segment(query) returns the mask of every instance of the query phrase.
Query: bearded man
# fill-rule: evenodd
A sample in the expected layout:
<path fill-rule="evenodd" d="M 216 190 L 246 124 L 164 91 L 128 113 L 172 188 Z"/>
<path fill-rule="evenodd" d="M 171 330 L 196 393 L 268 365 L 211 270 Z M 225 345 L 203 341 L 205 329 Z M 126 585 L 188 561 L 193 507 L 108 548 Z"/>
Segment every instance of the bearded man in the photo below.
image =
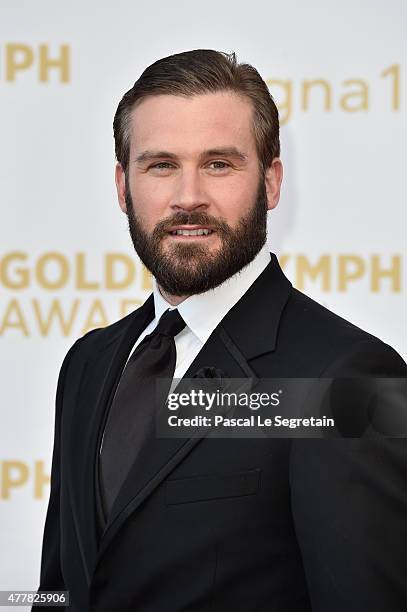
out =
<path fill-rule="evenodd" d="M 406 377 L 406 364 L 391 347 L 336 315 L 292 287 L 266 245 L 267 212 L 278 204 L 283 173 L 280 155 L 278 111 L 265 83 L 253 66 L 237 63 L 236 56 L 209 50 L 194 50 L 163 58 L 148 67 L 121 100 L 114 119 L 117 194 L 121 210 L 127 215 L 130 233 L 137 254 L 153 276 L 153 292 L 141 307 L 110 326 L 87 333 L 71 347 L 62 365 L 58 383 L 50 500 L 44 534 L 40 590 L 69 590 L 71 610 L 105 612 L 255 612 L 322 612 L 406 610 L 407 582 L 403 569 L 406 545 L 407 492 L 406 485 L 407 454 L 405 440 L 371 438 L 318 439 L 192 436 L 188 438 L 159 437 L 154 429 L 154 381 L 215 377 L 223 379 L 268 378 Z"/>

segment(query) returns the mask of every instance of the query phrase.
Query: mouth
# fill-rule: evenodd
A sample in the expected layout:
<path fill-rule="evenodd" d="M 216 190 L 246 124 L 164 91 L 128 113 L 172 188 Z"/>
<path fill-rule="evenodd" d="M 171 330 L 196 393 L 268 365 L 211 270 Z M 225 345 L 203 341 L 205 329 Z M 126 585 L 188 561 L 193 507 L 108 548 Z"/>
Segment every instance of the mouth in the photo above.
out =
<path fill-rule="evenodd" d="M 190 225 L 188 226 L 178 226 L 168 231 L 169 236 L 179 239 L 197 239 L 202 240 L 206 239 L 215 233 L 217 233 L 212 228 L 203 226 L 196 226 Z"/>

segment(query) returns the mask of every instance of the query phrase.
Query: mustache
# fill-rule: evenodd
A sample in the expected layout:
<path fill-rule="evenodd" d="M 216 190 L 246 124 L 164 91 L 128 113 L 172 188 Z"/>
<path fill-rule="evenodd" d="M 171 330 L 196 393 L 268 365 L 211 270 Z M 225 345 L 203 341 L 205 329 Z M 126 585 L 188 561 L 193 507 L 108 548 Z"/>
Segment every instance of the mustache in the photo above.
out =
<path fill-rule="evenodd" d="M 222 235 L 229 235 L 231 230 L 228 224 L 224 220 L 216 218 L 203 212 L 194 211 L 189 213 L 185 212 L 179 212 L 172 216 L 161 220 L 155 227 L 153 231 L 153 238 L 162 238 L 174 227 L 180 225 L 202 225 L 210 228 Z"/>

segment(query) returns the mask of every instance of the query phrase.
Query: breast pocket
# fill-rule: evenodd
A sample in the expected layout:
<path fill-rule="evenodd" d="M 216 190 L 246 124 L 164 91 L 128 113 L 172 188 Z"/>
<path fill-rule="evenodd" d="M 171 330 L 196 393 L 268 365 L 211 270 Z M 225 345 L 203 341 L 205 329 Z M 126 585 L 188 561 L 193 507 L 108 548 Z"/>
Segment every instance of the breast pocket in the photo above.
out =
<path fill-rule="evenodd" d="M 166 501 L 167 505 L 180 504 L 203 501 L 246 496 L 255 495 L 260 488 L 260 469 L 252 469 L 238 472 L 198 476 L 168 480 L 166 484 Z"/>

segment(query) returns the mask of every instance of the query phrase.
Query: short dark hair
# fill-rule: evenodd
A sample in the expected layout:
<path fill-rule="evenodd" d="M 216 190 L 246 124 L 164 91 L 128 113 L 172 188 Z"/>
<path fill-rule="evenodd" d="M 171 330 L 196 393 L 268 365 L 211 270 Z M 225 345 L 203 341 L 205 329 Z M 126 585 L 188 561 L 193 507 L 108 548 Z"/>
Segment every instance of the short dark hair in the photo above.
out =
<path fill-rule="evenodd" d="M 213 50 L 199 49 L 176 54 L 160 59 L 147 67 L 131 89 L 125 93 L 119 104 L 115 114 L 113 125 L 116 157 L 127 176 L 130 150 L 130 120 L 133 109 L 144 99 L 149 96 L 166 94 L 182 96 L 189 96 L 222 91 L 229 91 L 248 98 L 252 103 L 254 112 L 253 126 L 259 160 L 263 170 L 270 166 L 272 160 L 280 155 L 279 128 L 278 110 L 265 82 L 254 67 L 246 63 L 238 64 L 235 53 L 226 53 Z"/>

